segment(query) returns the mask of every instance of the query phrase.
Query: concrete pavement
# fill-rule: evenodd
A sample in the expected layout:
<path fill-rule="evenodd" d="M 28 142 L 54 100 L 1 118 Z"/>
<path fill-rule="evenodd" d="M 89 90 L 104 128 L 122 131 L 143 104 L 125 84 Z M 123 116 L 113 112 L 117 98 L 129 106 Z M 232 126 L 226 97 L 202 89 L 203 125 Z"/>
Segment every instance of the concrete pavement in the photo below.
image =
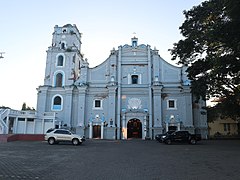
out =
<path fill-rule="evenodd" d="M 240 179 L 240 140 L 207 140 L 199 142 L 197 145 L 181 144 L 165 145 L 155 141 L 133 140 L 118 140 L 114 141 L 106 140 L 87 140 L 83 145 L 75 146 L 68 144 L 48 145 L 45 141 L 28 142 L 20 141 L 5 143 L 0 143 L 0 180 L 6 180 L 24 179 L 41 180 L 76 180 L 80 179 L 88 180 L 116 180 L 121 179 L 128 180 L 150 180 L 179 180 L 200 180 L 202 179 L 207 180 Z"/>

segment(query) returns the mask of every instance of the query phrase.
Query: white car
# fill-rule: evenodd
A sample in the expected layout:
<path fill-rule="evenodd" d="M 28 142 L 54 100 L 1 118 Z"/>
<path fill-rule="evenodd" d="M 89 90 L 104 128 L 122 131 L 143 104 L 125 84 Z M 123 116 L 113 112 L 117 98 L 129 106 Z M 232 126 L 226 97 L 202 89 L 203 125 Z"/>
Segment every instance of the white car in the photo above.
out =
<path fill-rule="evenodd" d="M 49 129 L 45 135 L 45 140 L 48 141 L 49 144 L 52 145 L 59 142 L 72 142 L 73 145 L 78 145 L 82 143 L 85 139 L 82 137 L 76 134 L 74 134 L 70 131 L 66 129 L 51 129 L 50 131 Z"/>

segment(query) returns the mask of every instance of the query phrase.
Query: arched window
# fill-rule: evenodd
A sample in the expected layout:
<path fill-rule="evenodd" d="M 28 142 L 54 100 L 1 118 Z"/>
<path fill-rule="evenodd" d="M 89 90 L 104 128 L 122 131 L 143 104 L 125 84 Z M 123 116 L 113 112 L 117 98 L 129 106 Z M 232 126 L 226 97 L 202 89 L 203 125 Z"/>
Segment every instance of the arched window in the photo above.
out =
<path fill-rule="evenodd" d="M 62 29 L 63 34 L 64 33 L 67 33 L 67 29 L 63 28 L 65 29 Z"/>
<path fill-rule="evenodd" d="M 138 84 L 138 75 L 132 75 L 132 84 Z"/>
<path fill-rule="evenodd" d="M 61 97 L 58 95 L 54 97 L 53 100 L 52 110 L 62 110 L 62 97 Z"/>
<path fill-rule="evenodd" d="M 57 73 L 56 76 L 56 82 L 55 86 L 58 87 L 62 87 L 63 85 L 63 77 L 62 73 Z"/>
<path fill-rule="evenodd" d="M 61 55 L 59 55 L 57 61 L 57 66 L 63 66 L 64 57 Z"/>
<path fill-rule="evenodd" d="M 62 43 L 61 44 L 61 49 L 65 49 L 66 47 L 64 42 Z"/>

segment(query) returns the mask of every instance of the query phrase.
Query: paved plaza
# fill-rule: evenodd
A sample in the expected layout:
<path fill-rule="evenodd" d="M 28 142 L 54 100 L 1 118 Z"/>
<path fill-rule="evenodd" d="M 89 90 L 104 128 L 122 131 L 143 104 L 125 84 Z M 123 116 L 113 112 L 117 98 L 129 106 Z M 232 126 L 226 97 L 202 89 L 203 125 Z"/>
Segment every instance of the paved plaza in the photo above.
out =
<path fill-rule="evenodd" d="M 127 180 L 201 180 L 224 180 L 228 179 L 235 180 L 240 180 L 240 140 L 207 140 L 199 142 L 197 145 L 181 144 L 165 145 L 155 141 L 133 140 L 118 141 L 98 140 L 87 140 L 82 146 L 74 146 L 70 144 L 49 145 L 45 142 L 38 141 L 32 142 L 20 141 L 4 143 L 0 143 L 0 180 L 6 180 L 24 179 L 29 180 L 76 180 L 80 179 L 87 180 L 116 180 L 120 179 Z"/>

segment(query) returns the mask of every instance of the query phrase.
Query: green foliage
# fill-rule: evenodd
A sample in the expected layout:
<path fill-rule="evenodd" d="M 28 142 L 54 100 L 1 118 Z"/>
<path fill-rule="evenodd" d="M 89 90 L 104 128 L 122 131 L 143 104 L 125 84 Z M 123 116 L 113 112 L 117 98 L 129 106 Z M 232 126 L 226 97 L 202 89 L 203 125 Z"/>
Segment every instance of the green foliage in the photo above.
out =
<path fill-rule="evenodd" d="M 175 43 L 173 49 L 170 50 L 172 55 L 172 60 L 178 60 L 178 63 L 188 65 L 189 78 L 192 82 L 192 91 L 198 98 L 203 97 L 218 97 L 222 99 L 221 104 L 221 108 L 224 108 L 224 113 L 228 115 L 233 115 L 240 117 L 240 97 L 239 99 L 240 90 L 239 86 L 240 82 L 240 16 L 240 1 L 232 0 L 208 0 L 199 5 L 194 7 L 188 11 L 184 11 L 185 20 L 181 27 L 179 28 L 184 38 L 177 43 Z"/>
<path fill-rule="evenodd" d="M 213 107 L 207 107 L 207 121 L 210 122 L 214 122 L 217 118 L 221 116 L 221 108 L 217 107 L 219 106 L 217 105 Z"/>
<path fill-rule="evenodd" d="M 27 108 L 26 107 L 26 103 L 24 102 L 22 106 L 22 109 L 20 110 L 26 110 Z"/>
<path fill-rule="evenodd" d="M 10 107 L 2 106 L 0 106 L 0 109 L 12 109 Z"/>
<path fill-rule="evenodd" d="M 220 117 L 225 119 L 229 117 L 234 120 L 238 121 L 240 120 L 239 118 L 240 110 L 239 105 L 240 101 L 240 94 L 236 94 L 238 93 L 232 95 L 225 98 L 219 98 L 219 103 L 213 107 L 208 107 L 207 109 L 208 121 L 211 122 L 215 120 L 216 120 L 216 118 Z"/>
<path fill-rule="evenodd" d="M 29 110 L 35 110 L 32 106 L 32 108 L 26 105 L 25 101 L 22 106 L 22 109 L 20 109 L 24 111 Z"/>

